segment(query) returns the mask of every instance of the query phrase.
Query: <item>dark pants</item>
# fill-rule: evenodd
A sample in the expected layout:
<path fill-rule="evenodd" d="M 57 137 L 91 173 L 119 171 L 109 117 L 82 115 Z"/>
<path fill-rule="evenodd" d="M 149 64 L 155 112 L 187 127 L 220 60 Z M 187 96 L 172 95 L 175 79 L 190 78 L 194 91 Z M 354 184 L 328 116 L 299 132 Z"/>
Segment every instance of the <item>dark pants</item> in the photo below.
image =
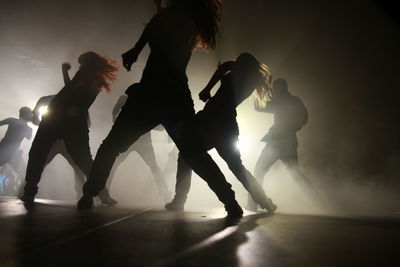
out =
<path fill-rule="evenodd" d="M 111 184 L 115 174 L 116 170 L 122 162 L 124 162 L 127 157 L 133 152 L 137 152 L 139 155 L 150 169 L 152 173 L 158 188 L 161 195 L 166 194 L 171 194 L 168 191 L 167 185 L 160 169 L 156 161 L 156 157 L 152 143 L 150 132 L 142 136 L 136 143 L 130 146 L 128 150 L 120 154 L 117 158 L 111 170 L 108 181 L 106 187 L 109 188 Z"/>
<path fill-rule="evenodd" d="M 295 181 L 299 183 L 302 188 L 308 195 L 315 196 L 317 194 L 308 178 L 303 175 L 299 169 L 298 162 L 297 147 L 290 148 L 286 147 L 281 148 L 272 146 L 267 143 L 261 153 L 257 161 L 255 166 L 254 175 L 262 186 L 264 177 L 271 167 L 275 163 L 279 160 L 286 166 L 290 174 Z M 249 205 L 254 205 L 249 197 Z"/>
<path fill-rule="evenodd" d="M 87 176 L 92 165 L 93 161 L 90 151 L 88 130 L 86 117 L 82 118 L 77 118 L 73 120 L 55 120 L 47 119 L 41 122 L 38 130 L 34 139 L 29 153 L 29 157 L 26 174 L 25 195 L 35 195 L 38 189 L 37 184 L 39 183 L 44 166 L 48 163 L 49 154 L 55 142 L 58 140 L 64 141 L 66 149 L 72 160 L 82 171 Z"/>
<path fill-rule="evenodd" d="M 262 206 L 268 206 L 269 201 L 262 188 L 255 178 L 253 176 L 245 167 L 242 162 L 240 152 L 236 145 L 238 138 L 228 138 L 224 141 L 214 146 L 220 156 L 225 161 L 232 172 L 250 194 L 254 200 Z M 192 171 L 189 165 L 185 163 L 184 159 L 179 154 L 177 176 L 175 201 L 176 201 L 182 204 L 185 202 L 187 195 L 190 189 Z"/>
<path fill-rule="evenodd" d="M 59 154 L 64 157 L 71 166 L 73 168 L 75 180 L 75 186 L 74 186 L 76 193 L 77 197 L 81 197 L 82 193 L 82 189 L 83 185 L 86 180 L 85 174 L 83 172 L 75 163 L 73 159 L 69 153 L 68 153 L 67 149 L 63 140 L 57 140 L 52 147 L 47 157 L 47 159 L 44 165 L 45 168 L 58 154 Z"/>
<path fill-rule="evenodd" d="M 139 102 L 134 102 L 128 98 L 128 99 L 117 118 L 110 132 L 101 145 L 98 151 L 88 180 L 85 184 L 83 189 L 85 194 L 93 196 L 97 195 L 105 185 L 111 169 L 117 156 L 128 149 L 139 137 L 148 132 L 161 123 L 177 146 L 186 162 L 197 174 L 207 182 L 209 186 L 216 194 L 220 201 L 226 204 L 230 203 L 234 201 L 234 193 L 229 183 L 227 183 L 224 176 L 216 164 L 209 155 L 204 150 L 197 134 L 197 128 L 194 121 L 194 113 L 193 104 L 189 95 L 188 99 L 180 100 L 173 98 L 169 101 L 165 99 L 149 99 L 147 103 L 143 104 L 143 99 Z"/>

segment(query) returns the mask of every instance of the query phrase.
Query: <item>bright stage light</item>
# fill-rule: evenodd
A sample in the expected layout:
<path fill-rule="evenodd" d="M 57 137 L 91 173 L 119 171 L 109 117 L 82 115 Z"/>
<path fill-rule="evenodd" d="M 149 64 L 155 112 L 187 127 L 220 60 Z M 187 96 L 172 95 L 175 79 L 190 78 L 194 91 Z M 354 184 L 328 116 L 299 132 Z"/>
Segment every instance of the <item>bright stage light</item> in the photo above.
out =
<path fill-rule="evenodd" d="M 47 114 L 48 110 L 47 106 L 43 106 L 39 108 L 39 115 L 42 116 L 46 114 Z"/>
<path fill-rule="evenodd" d="M 246 141 L 242 139 L 239 139 L 237 143 L 236 144 L 236 148 L 241 151 L 245 151 L 247 149 L 248 145 Z"/>

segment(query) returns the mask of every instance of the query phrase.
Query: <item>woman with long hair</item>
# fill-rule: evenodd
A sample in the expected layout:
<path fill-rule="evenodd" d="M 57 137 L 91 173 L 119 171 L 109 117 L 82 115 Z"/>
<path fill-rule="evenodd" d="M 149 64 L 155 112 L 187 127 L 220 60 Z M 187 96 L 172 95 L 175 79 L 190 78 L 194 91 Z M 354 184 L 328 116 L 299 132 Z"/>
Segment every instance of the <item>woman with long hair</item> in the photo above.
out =
<path fill-rule="evenodd" d="M 122 55 L 124 67 L 129 70 L 146 44 L 150 47 L 151 51 L 141 78 L 140 85 L 135 91 L 128 94 L 128 99 L 117 118 L 109 134 L 103 142 L 98 151 L 89 178 L 84 187 L 84 195 L 78 203 L 78 208 L 91 208 L 93 204 L 93 198 L 104 186 L 116 157 L 123 152 L 142 135 L 161 123 L 176 144 L 185 160 L 198 175 L 204 179 L 224 204 L 229 216 L 242 216 L 243 211 L 235 200 L 234 193 L 229 184 L 216 164 L 205 151 L 197 134 L 197 128 L 194 122 L 195 113 L 186 75 L 186 69 L 193 50 L 198 47 L 207 50 L 215 48 L 218 31 L 218 24 L 221 19 L 221 0 L 175 0 L 168 2 L 167 6 L 159 11 L 146 26 L 136 45 L 130 50 Z"/>
<path fill-rule="evenodd" d="M 269 198 L 267 198 L 261 186 L 248 170 L 242 164 L 240 152 L 236 145 L 238 141 L 239 134 L 239 130 L 236 118 L 236 107 L 252 94 L 261 105 L 266 102 L 269 95 L 269 82 L 270 73 L 266 65 L 262 64 L 252 55 L 248 53 L 242 53 L 237 57 L 235 61 L 229 61 L 220 65 L 205 88 L 199 94 L 201 100 L 207 102 L 203 110 L 196 114 L 196 120 L 204 146 L 208 150 L 215 148 L 219 154 L 225 161 L 230 169 L 237 178 L 249 192 L 252 198 L 263 208 L 272 213 L 275 211 L 276 207 Z M 179 155 L 176 188 L 176 194 L 173 200 L 164 206 L 171 210 L 183 210 L 184 206 L 190 187 L 192 171 L 181 156 Z M 211 98 L 210 91 L 218 81 L 221 81 L 221 85 L 215 95 Z"/>
<path fill-rule="evenodd" d="M 26 175 L 26 182 L 24 194 L 21 199 L 25 202 L 33 202 L 38 189 L 37 185 L 40 180 L 42 171 L 48 155 L 54 143 L 58 140 L 63 140 L 67 150 L 76 165 L 88 176 L 93 161 L 89 147 L 88 110 L 102 89 L 103 90 L 110 93 L 110 85 L 116 78 L 115 72 L 118 70 L 116 62 L 92 52 L 88 52 L 79 56 L 78 60 L 80 67 L 78 71 L 71 81 L 67 80 L 66 84 L 50 102 L 47 113 L 40 122 L 39 127 L 31 147 L 29 154 L 29 158 Z M 63 73 L 68 72 L 71 66 L 67 63 L 63 63 Z M 63 77 L 69 77 L 67 74 Z"/>

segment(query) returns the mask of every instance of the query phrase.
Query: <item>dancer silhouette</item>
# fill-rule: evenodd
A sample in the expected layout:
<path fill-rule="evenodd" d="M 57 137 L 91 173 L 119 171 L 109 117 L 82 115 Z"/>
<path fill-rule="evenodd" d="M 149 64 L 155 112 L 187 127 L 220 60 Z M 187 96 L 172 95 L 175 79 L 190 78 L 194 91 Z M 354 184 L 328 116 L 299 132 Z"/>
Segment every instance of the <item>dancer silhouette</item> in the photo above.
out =
<path fill-rule="evenodd" d="M 270 168 L 277 160 L 281 160 L 288 169 L 293 178 L 297 181 L 310 193 L 315 194 L 315 190 L 312 188 L 311 183 L 300 171 L 298 167 L 298 156 L 297 152 L 298 142 L 296 134 L 308 121 L 308 113 L 306 108 L 300 98 L 289 94 L 287 82 L 283 79 L 276 79 L 273 83 L 271 91 L 271 96 L 272 100 L 267 102 L 266 107 L 261 107 L 255 103 L 255 110 L 261 112 L 274 113 L 274 123 L 261 141 L 266 143 L 256 163 L 254 175 L 262 185 L 264 177 Z M 249 196 L 248 200 L 247 209 L 253 211 L 257 210 L 257 205 Z"/>
<path fill-rule="evenodd" d="M 0 142 L 0 168 L 8 163 L 17 173 L 20 177 L 24 176 L 25 167 L 23 166 L 26 164 L 21 164 L 23 161 L 21 156 L 22 152 L 20 148 L 22 142 L 25 138 L 29 140 L 32 138 L 32 128 L 28 124 L 32 119 L 32 110 L 28 107 L 22 107 L 19 111 L 19 118 L 7 118 L 1 121 L 0 122 L 0 126 L 8 125 L 8 127 L 4 137 Z"/>
<path fill-rule="evenodd" d="M 57 139 L 54 143 L 51 149 L 48 154 L 46 161 L 43 167 L 44 168 L 58 155 L 63 156 L 71 166 L 73 168 L 75 180 L 75 189 L 77 200 L 82 196 L 82 187 L 86 179 L 84 172 L 77 166 L 71 156 L 68 152 L 64 142 L 62 139 Z M 44 96 L 39 99 L 34 108 L 32 121 L 35 125 L 39 126 L 42 117 L 46 116 L 48 111 L 48 107 L 53 98 L 57 95 L 55 94 L 52 95 Z M 103 204 L 111 206 L 116 204 L 117 202 L 109 196 L 109 191 L 105 187 L 99 194 L 99 198 Z M 64 83 L 66 85 L 70 82 L 69 71 L 71 67 L 67 62 L 62 65 L 62 71 Z M 88 112 L 87 123 L 89 129 L 91 123 L 89 114 Z"/>
<path fill-rule="evenodd" d="M 269 91 L 268 81 L 270 74 L 267 67 L 261 63 L 252 55 L 248 53 L 243 53 L 237 57 L 235 61 L 229 61 L 220 65 L 205 88 L 199 94 L 201 100 L 207 102 L 203 110 L 196 114 L 196 120 L 201 132 L 200 134 L 207 149 L 215 148 L 219 154 L 225 161 L 229 168 L 243 185 L 249 192 L 254 200 L 271 213 L 275 211 L 276 207 L 269 198 L 267 198 L 262 188 L 257 181 L 245 167 L 242 163 L 240 151 L 236 147 L 239 135 L 239 130 L 236 118 L 236 107 L 239 105 L 254 92 L 257 97 L 260 101 L 264 101 Z M 179 155 L 176 188 L 176 193 L 173 201 L 165 205 L 166 208 L 172 210 L 183 210 L 186 199 L 190 188 L 192 170 Z M 211 98 L 210 91 L 218 81 L 221 81 L 221 85 L 215 95 Z"/>
<path fill-rule="evenodd" d="M 151 51 L 140 82 L 140 86 L 128 99 L 117 118 L 110 132 L 98 150 L 89 178 L 84 187 L 84 195 L 78 203 L 78 208 L 91 208 L 93 204 L 93 197 L 104 187 L 110 171 L 117 156 L 128 149 L 138 138 L 152 129 L 159 124 L 162 124 L 177 146 L 185 160 L 198 175 L 203 178 L 225 206 L 229 216 L 242 216 L 243 211 L 235 200 L 234 193 L 229 184 L 216 164 L 205 151 L 197 134 L 197 127 L 194 120 L 194 108 L 187 82 L 186 68 L 191 56 L 192 50 L 196 47 L 211 49 L 215 47 L 221 8 L 221 0 L 176 0 L 169 1 L 169 5 L 151 19 L 135 46 L 123 55 L 123 65 L 129 71 L 131 67 L 146 44 L 149 44 Z"/>
<path fill-rule="evenodd" d="M 91 156 L 89 144 L 89 132 L 87 122 L 88 110 L 102 89 L 110 91 L 110 83 L 115 80 L 115 72 L 117 69 L 114 62 L 93 52 L 88 52 L 81 55 L 78 59 L 80 66 L 79 70 L 71 81 L 67 82 L 66 86 L 50 101 L 48 114 L 41 121 L 36 135 L 29 153 L 29 158 L 26 175 L 26 182 L 24 194 L 21 200 L 29 203 L 33 202 L 38 189 L 37 185 L 39 181 L 49 153 L 52 147 L 57 140 L 63 140 L 67 150 L 76 165 L 88 176 L 93 161 Z M 69 68 L 67 64 L 63 64 L 63 71 Z"/>

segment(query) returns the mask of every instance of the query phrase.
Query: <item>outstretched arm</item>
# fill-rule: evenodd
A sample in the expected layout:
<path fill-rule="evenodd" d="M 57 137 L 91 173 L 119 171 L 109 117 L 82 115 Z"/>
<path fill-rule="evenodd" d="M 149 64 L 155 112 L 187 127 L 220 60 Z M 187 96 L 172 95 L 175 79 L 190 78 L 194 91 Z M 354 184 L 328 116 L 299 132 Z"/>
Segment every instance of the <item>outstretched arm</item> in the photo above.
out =
<path fill-rule="evenodd" d="M 217 69 L 206 86 L 199 94 L 199 98 L 204 102 L 208 101 L 211 97 L 210 93 L 212 89 L 218 81 L 220 81 L 222 78 L 227 72 L 232 70 L 233 66 L 236 63 L 233 61 L 228 61 L 221 64 L 220 63 Z"/>
<path fill-rule="evenodd" d="M 0 126 L 6 125 L 10 123 L 10 118 L 6 118 L 8 119 L 5 119 L 1 121 L 0 122 Z"/>

